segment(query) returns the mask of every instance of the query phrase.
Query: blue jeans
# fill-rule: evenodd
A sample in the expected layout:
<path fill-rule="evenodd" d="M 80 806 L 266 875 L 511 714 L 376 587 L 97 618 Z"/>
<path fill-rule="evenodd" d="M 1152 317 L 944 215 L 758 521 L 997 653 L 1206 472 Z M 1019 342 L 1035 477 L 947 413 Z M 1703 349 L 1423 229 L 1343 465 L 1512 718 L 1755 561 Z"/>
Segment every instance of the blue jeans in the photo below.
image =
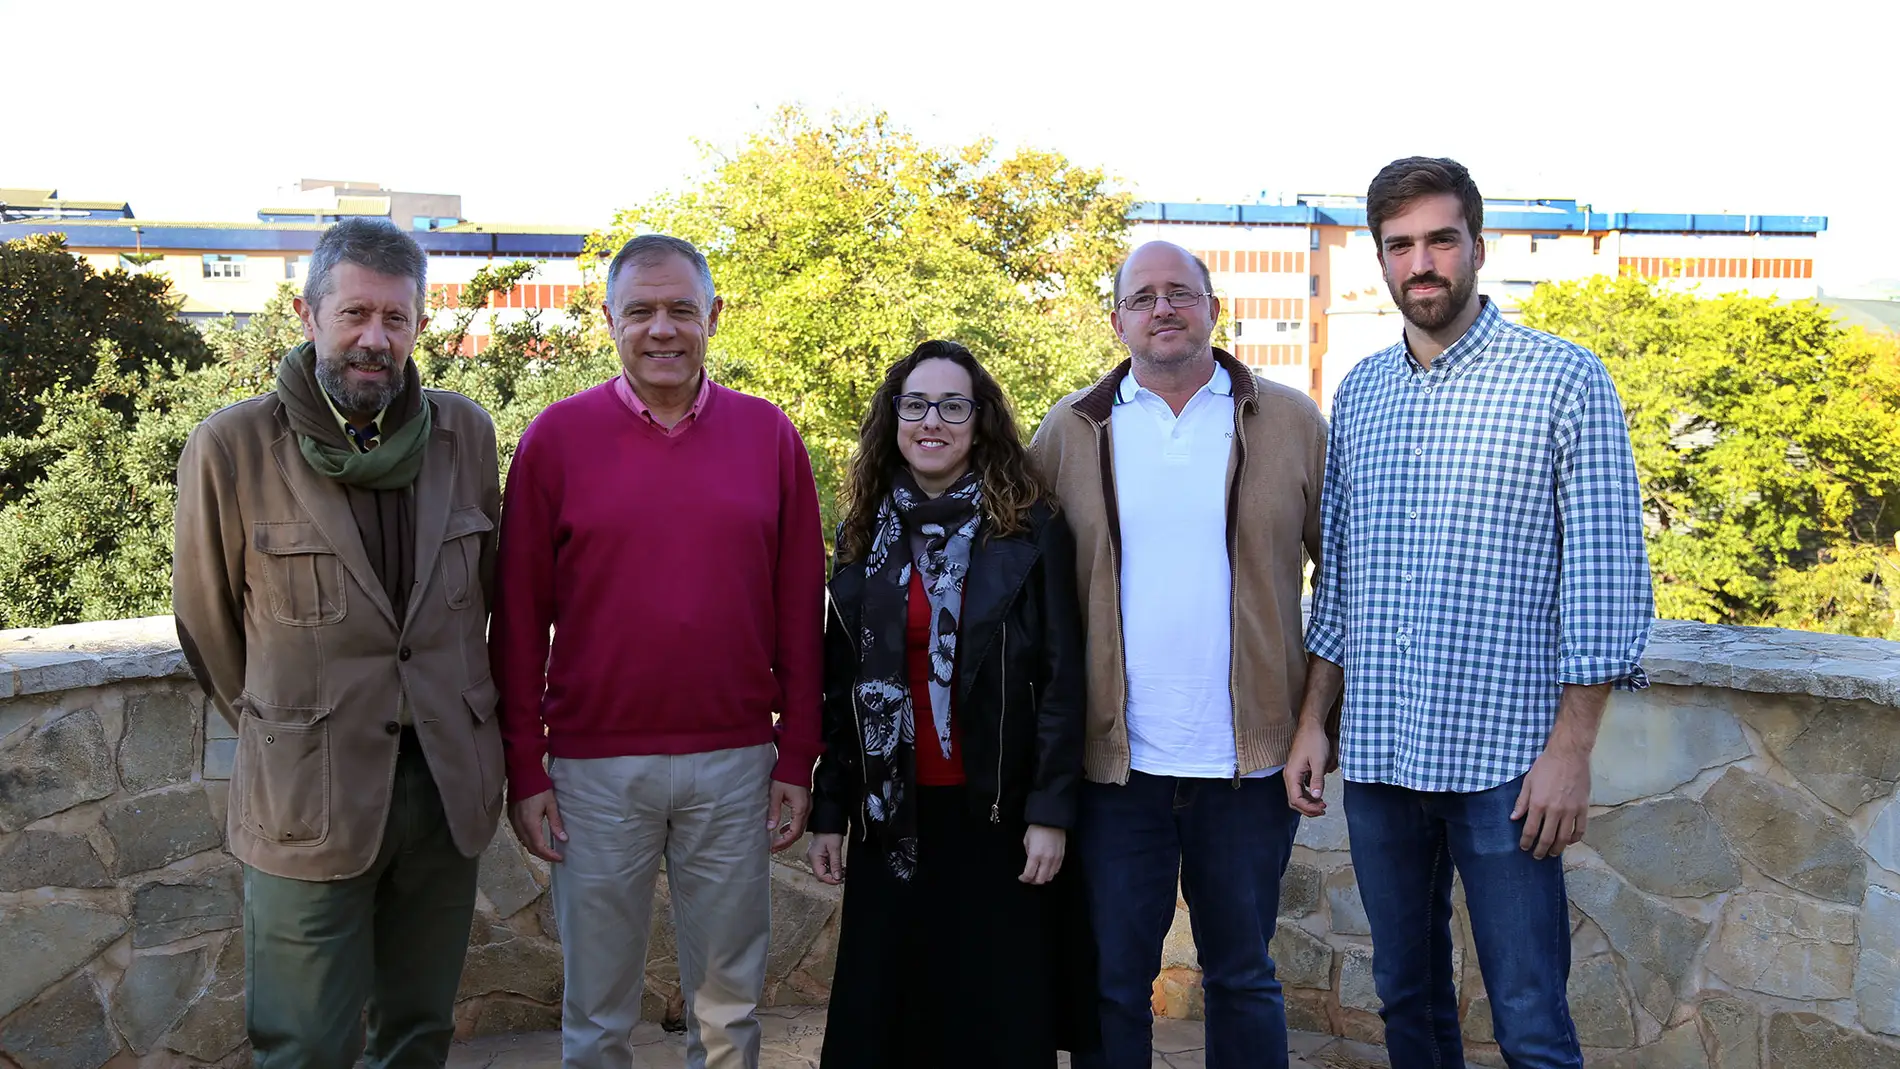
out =
<path fill-rule="evenodd" d="M 1280 887 L 1298 824 L 1298 814 L 1287 805 L 1281 776 L 1236 781 L 1153 776 L 1134 770 L 1126 786 L 1084 783 L 1076 839 L 1098 948 L 1102 1051 L 1074 1059 L 1083 1069 L 1148 1069 L 1153 1055 L 1152 983 L 1160 972 L 1163 943 L 1173 920 L 1177 880 L 1188 907 L 1202 972 L 1206 1022 L 1205 1065 L 1210 1069 L 1288 1065 L 1285 1006 L 1268 947 L 1275 931 Z"/>
<path fill-rule="evenodd" d="M 1392 1069 L 1441 1069 L 1464 1066 L 1450 933 L 1452 868 L 1461 873 L 1476 952 L 1491 1007 L 1496 1039 L 1510 1069 L 1580 1069 L 1583 1063 L 1565 992 L 1570 964 L 1570 932 L 1561 856 L 1554 854 L 1540 861 L 1519 846 L 1523 822 L 1509 819 L 1523 784 L 1522 776 L 1498 787 L 1474 793 L 1422 792 L 1384 784 L 1346 782 L 1344 797 L 1353 862 L 1374 944 L 1374 979 L 1382 1005 Z"/>

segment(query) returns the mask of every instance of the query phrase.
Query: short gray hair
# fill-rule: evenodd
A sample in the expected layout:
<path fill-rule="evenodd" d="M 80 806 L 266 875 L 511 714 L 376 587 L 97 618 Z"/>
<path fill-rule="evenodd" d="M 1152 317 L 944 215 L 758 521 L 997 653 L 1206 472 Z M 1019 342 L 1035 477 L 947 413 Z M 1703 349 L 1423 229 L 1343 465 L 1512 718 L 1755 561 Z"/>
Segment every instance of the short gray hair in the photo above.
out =
<path fill-rule="evenodd" d="M 709 312 L 716 293 L 707 259 L 693 244 L 683 239 L 661 234 L 644 234 L 635 237 L 625 243 L 612 259 L 607 273 L 606 292 L 610 297 L 614 280 L 629 262 L 647 266 L 671 256 L 678 256 L 688 260 L 696 273 L 705 296 L 706 308 L 702 310 Z"/>
<path fill-rule="evenodd" d="M 413 279 L 416 286 L 416 315 L 420 318 L 426 311 L 427 283 L 427 255 L 413 238 L 386 219 L 375 217 L 350 217 L 338 221 L 324 232 L 315 247 L 303 292 L 304 301 L 314 310 L 334 288 L 332 273 L 339 264 L 351 263 L 383 275 Z"/>

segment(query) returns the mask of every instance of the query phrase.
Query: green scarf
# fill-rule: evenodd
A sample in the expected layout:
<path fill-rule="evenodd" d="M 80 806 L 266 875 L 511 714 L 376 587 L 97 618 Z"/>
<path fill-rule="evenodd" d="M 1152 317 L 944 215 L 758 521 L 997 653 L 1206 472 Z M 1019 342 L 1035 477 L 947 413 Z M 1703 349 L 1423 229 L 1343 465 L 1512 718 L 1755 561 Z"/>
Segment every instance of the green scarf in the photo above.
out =
<path fill-rule="evenodd" d="M 421 398 L 418 413 L 393 431 L 382 436 L 380 444 L 368 453 L 331 444 L 338 436 L 335 421 L 314 377 L 315 346 L 307 341 L 288 351 L 280 364 L 275 390 L 285 405 L 303 456 L 315 472 L 349 485 L 370 490 L 394 490 L 411 486 L 418 477 L 432 429 L 432 410 L 426 398 Z M 420 392 L 421 386 L 413 360 L 404 362 L 405 390 Z"/>

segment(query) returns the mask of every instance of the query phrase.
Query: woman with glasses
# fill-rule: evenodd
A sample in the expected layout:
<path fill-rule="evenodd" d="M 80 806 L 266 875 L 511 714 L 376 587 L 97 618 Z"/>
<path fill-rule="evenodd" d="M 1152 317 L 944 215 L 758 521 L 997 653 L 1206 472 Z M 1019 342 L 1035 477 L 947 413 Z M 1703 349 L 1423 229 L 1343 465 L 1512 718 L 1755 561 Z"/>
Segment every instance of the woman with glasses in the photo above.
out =
<path fill-rule="evenodd" d="M 1094 1041 L 1094 963 L 1081 894 L 1063 860 L 1081 778 L 1084 684 L 1072 537 L 1031 468 L 1008 401 L 992 376 L 959 343 L 930 340 L 891 368 L 871 401 L 843 499 L 825 634 L 824 752 L 815 774 L 809 862 L 820 880 L 846 887 L 822 1065 L 826 1069 L 918 1066 L 1051 1067 L 1058 1051 Z"/>

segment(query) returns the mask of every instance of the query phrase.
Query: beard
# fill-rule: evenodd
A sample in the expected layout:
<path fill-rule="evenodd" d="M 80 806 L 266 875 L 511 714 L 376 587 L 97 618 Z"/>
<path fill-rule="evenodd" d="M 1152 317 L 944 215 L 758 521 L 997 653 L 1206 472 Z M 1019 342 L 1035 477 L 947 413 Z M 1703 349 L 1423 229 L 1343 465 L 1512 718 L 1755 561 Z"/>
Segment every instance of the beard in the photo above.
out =
<path fill-rule="evenodd" d="M 1389 287 L 1395 303 L 1406 320 L 1414 326 L 1426 332 L 1438 331 L 1452 324 L 1468 305 L 1476 286 L 1475 272 L 1460 272 L 1450 280 L 1436 273 L 1409 277 L 1403 284 L 1391 283 Z M 1435 284 L 1441 288 L 1439 295 L 1427 297 L 1413 296 L 1409 288 L 1416 284 Z"/>
<path fill-rule="evenodd" d="M 371 414 L 381 412 L 402 395 L 406 386 L 405 377 L 390 354 L 358 349 L 347 351 L 329 358 L 319 356 L 315 363 L 315 376 L 320 386 L 345 414 Z M 368 383 L 352 385 L 345 374 L 350 364 L 382 368 L 392 373 L 384 384 Z"/>

